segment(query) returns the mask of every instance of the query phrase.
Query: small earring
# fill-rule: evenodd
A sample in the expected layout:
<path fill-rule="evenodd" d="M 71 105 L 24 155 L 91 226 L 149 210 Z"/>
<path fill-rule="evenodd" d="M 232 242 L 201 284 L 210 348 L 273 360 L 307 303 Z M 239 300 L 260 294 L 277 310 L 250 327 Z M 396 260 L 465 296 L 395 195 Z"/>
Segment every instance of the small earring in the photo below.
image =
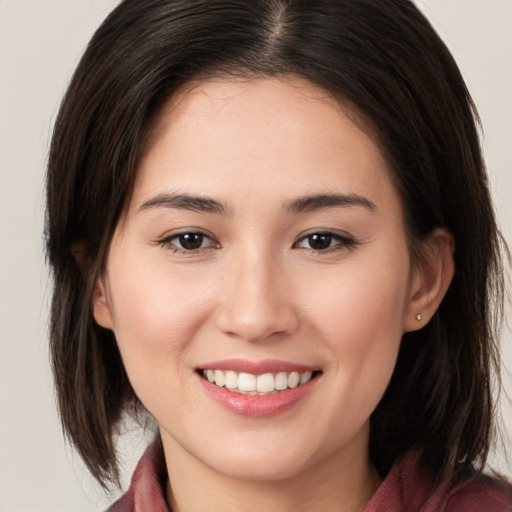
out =
<path fill-rule="evenodd" d="M 422 319 L 422 314 L 420 313 L 418 313 L 415 317 L 417 321 L 421 321 Z"/>

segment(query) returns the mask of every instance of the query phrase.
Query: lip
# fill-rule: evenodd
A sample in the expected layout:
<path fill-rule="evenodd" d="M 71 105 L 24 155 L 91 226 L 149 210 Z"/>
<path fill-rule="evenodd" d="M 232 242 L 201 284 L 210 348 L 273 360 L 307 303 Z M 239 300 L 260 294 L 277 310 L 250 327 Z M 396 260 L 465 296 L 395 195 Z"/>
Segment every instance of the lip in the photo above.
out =
<path fill-rule="evenodd" d="M 225 359 L 206 363 L 198 367 L 198 370 L 217 370 L 243 372 L 258 375 L 267 373 L 290 372 L 295 371 L 301 373 L 310 371 L 312 372 L 319 371 L 321 368 L 280 360 L 269 360 L 253 361 L 242 359 Z"/>
<path fill-rule="evenodd" d="M 223 387 L 219 387 L 202 377 L 198 371 L 197 376 L 205 392 L 213 401 L 234 414 L 252 418 L 261 418 L 274 416 L 284 412 L 306 397 L 314 389 L 321 375 L 318 375 L 305 384 L 292 389 L 286 389 L 275 394 L 263 395 L 247 395 L 230 391 Z M 237 359 L 226 359 L 228 360 L 217 361 L 201 365 L 200 370 L 216 369 L 227 371 L 245 372 L 260 375 L 266 373 L 289 372 L 296 371 L 300 373 L 309 371 L 318 372 L 319 368 L 277 360 L 252 361 Z"/>

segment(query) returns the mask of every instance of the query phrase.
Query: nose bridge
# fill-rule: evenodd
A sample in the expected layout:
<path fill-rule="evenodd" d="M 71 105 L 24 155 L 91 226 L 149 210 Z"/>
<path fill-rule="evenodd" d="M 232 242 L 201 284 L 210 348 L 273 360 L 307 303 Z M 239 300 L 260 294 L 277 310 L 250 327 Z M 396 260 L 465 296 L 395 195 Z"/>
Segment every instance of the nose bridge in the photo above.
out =
<path fill-rule="evenodd" d="M 292 332 L 297 326 L 296 314 L 293 307 L 293 302 L 288 294 L 286 278 L 278 258 L 267 244 L 247 243 L 233 254 L 229 265 L 224 298 L 218 320 L 218 326 L 222 331 L 249 341 L 262 341 L 276 334 L 283 334 Z"/>

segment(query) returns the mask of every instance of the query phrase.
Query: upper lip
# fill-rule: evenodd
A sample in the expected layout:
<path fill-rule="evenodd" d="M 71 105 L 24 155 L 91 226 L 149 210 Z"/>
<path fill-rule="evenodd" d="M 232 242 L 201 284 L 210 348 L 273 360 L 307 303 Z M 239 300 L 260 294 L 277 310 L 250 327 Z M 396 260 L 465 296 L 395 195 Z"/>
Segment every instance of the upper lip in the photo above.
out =
<path fill-rule="evenodd" d="M 320 368 L 289 361 L 278 360 L 274 359 L 270 360 L 253 361 L 239 358 L 233 358 L 208 362 L 198 367 L 201 370 L 213 370 L 234 371 L 238 373 L 243 372 L 258 375 L 267 373 L 290 372 L 297 372 L 301 373 L 311 371 L 311 372 L 318 371 Z"/>

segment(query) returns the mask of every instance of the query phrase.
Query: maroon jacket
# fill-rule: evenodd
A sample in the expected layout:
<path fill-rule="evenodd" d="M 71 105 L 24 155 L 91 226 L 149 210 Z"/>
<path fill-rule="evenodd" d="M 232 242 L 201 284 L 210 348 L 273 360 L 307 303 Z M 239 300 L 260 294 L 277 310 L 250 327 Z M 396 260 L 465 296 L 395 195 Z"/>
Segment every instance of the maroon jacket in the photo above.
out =
<path fill-rule="evenodd" d="M 475 479 L 469 479 L 452 487 L 449 478 L 434 490 L 429 478 L 421 472 L 417 465 L 417 457 L 412 453 L 396 464 L 362 512 L 512 512 L 512 501 L 505 491 L 496 485 L 490 485 Z M 115 503 L 106 512 L 171 512 L 164 499 L 167 474 L 162 448 L 158 442 L 148 448 L 135 470 L 129 490 Z"/>

